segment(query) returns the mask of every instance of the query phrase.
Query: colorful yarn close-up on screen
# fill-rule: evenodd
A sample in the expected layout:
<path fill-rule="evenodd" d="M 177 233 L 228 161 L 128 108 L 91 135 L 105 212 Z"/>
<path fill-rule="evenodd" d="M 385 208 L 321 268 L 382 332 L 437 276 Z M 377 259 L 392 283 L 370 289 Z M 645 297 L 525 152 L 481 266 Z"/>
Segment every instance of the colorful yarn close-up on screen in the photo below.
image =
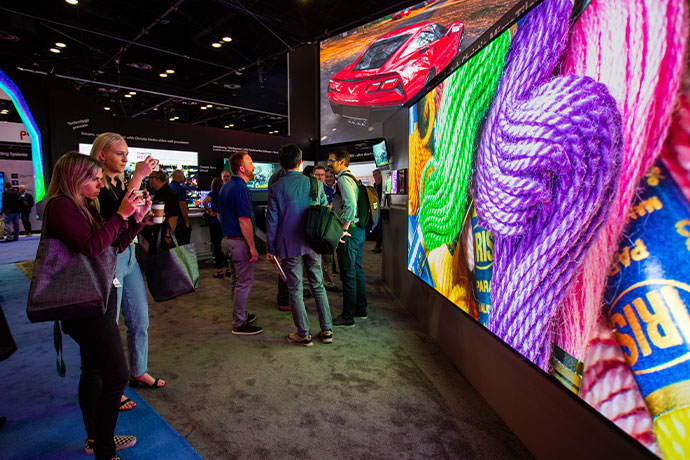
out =
<path fill-rule="evenodd" d="M 591 332 L 601 311 L 601 298 L 607 273 L 613 256 L 618 249 L 619 236 L 629 214 L 630 204 L 641 177 L 659 153 L 672 110 L 686 50 L 688 33 L 688 12 L 684 0 L 612 1 L 593 0 L 574 27 L 562 70 L 563 74 L 588 75 L 607 85 L 617 101 L 622 114 L 624 143 L 619 188 L 609 220 L 589 254 L 582 271 L 562 305 L 558 343 L 581 360 L 587 346 L 584 380 L 601 380 L 597 385 L 584 385 L 581 394 L 584 399 L 652 450 L 657 450 L 649 432 L 649 415 L 636 387 L 627 384 L 633 378 L 629 369 L 621 369 L 619 365 L 608 365 L 590 357 L 611 357 L 613 352 L 589 350 L 611 346 L 609 342 L 599 340 Z M 630 374 L 627 378 L 620 377 L 623 372 Z"/>
<path fill-rule="evenodd" d="M 432 154 L 430 149 L 433 148 L 432 141 L 433 128 L 436 118 L 436 103 L 435 105 L 436 94 L 440 89 L 434 89 L 425 96 L 423 100 L 418 103 L 418 107 L 421 106 L 421 117 L 418 117 L 417 125 L 409 137 L 409 170 L 408 211 L 409 215 L 416 215 L 419 208 L 420 199 L 419 188 L 421 173 Z M 422 135 L 420 123 L 426 127 Z"/>
<path fill-rule="evenodd" d="M 504 57 L 510 43 L 510 33 L 506 31 L 489 44 L 448 78 L 444 85 L 443 94 L 435 130 L 434 154 L 428 161 L 421 174 L 420 189 L 419 223 L 426 251 L 431 251 L 445 243 L 449 244 L 458 237 L 466 210 L 467 195 L 471 172 L 471 165 L 477 128 L 491 101 L 503 67 Z"/>
<path fill-rule="evenodd" d="M 570 0 L 546 0 L 527 15 L 519 27 L 508 54 L 503 76 L 485 125 L 478 154 L 475 196 L 479 224 L 495 234 L 495 251 L 489 329 L 511 346 L 543 369 L 547 367 L 551 351 L 552 325 L 558 304 L 580 267 L 586 251 L 607 216 L 614 195 L 622 145 L 620 114 L 606 87 L 587 77 L 551 78 L 567 39 L 571 4 Z"/>

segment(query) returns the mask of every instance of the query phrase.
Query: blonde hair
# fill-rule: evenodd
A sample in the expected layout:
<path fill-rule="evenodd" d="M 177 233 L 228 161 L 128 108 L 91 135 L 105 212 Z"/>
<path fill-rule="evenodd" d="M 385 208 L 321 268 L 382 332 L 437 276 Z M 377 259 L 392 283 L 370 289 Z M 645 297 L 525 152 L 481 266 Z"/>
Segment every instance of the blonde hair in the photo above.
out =
<path fill-rule="evenodd" d="M 116 142 L 125 142 L 124 138 L 119 134 L 110 132 L 106 132 L 101 134 L 95 139 L 90 152 L 90 157 L 100 161 L 100 153 L 109 150 Z M 105 174 L 104 175 L 102 181 L 106 189 L 110 189 L 111 184 Z M 125 187 L 124 182 L 124 174 L 118 174 L 114 177 L 119 177 L 121 183 L 123 188 Z"/>
<path fill-rule="evenodd" d="M 61 156 L 54 166 L 50 183 L 47 191 L 46 204 L 52 199 L 58 197 L 65 197 L 73 201 L 81 211 L 89 224 L 92 228 L 96 229 L 100 227 L 100 223 L 89 210 L 90 204 L 81 192 L 81 188 L 87 184 L 95 178 L 99 170 L 103 170 L 103 165 L 101 161 L 79 153 L 72 151 Z"/>

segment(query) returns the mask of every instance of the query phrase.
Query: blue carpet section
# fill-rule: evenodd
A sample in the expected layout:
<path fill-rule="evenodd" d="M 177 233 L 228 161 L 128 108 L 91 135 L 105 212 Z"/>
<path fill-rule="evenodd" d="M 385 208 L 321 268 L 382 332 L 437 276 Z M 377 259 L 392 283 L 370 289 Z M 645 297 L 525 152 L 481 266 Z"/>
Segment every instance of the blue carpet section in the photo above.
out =
<path fill-rule="evenodd" d="M 56 372 L 51 323 L 30 324 L 25 312 L 30 280 L 13 264 L 0 265 L 0 302 L 19 350 L 7 360 L 0 363 L 0 386 L 3 390 L 0 400 L 0 416 L 6 416 L 8 420 L 0 429 L 0 460 L 49 459 L 87 459 L 93 457 L 84 453 L 83 442 L 86 437 L 77 400 L 77 390 L 80 359 L 77 345 L 70 337 L 63 335 L 64 358 L 67 366 L 67 376 L 61 379 Z M 137 436 L 137 445 L 120 453 L 125 460 L 148 459 L 196 459 L 203 458 L 132 389 L 128 387 L 124 393 L 138 404 L 135 409 L 120 413 L 115 434 L 131 434 Z M 20 245 L 16 242 L 4 245 Z"/>
<path fill-rule="evenodd" d="M 15 242 L 0 242 L 0 264 L 5 264 L 28 260 L 34 260 L 35 258 L 40 236 L 36 235 L 37 236 L 20 236 L 19 240 Z"/>

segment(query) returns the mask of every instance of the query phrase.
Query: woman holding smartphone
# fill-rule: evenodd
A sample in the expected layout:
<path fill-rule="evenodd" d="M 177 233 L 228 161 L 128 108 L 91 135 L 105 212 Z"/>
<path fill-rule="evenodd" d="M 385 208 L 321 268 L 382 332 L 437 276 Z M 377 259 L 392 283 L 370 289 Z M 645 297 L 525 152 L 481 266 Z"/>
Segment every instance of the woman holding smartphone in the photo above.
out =
<path fill-rule="evenodd" d="M 134 242 L 117 257 L 116 277 L 119 285 L 117 289 L 117 320 L 121 309 L 126 327 L 130 374 L 129 379 L 132 386 L 140 385 L 150 388 L 162 388 L 166 381 L 151 376 L 148 372 L 148 329 L 149 323 L 147 294 L 140 268 L 136 259 Z M 108 220 L 115 212 L 126 195 L 141 188 L 142 180 L 152 172 L 156 160 L 149 157 L 136 164 L 135 170 L 130 182 L 126 184 L 124 178 L 124 170 L 128 160 L 128 147 L 121 135 L 114 133 L 103 133 L 96 137 L 89 156 L 104 163 L 103 186 L 98 196 L 101 217 Z M 135 404 L 123 395 L 121 401 L 121 410 L 130 410 Z"/>
<path fill-rule="evenodd" d="M 143 225 L 142 221 L 151 206 L 147 198 L 143 206 L 137 206 L 139 197 L 131 192 L 125 194 L 114 214 L 108 220 L 102 219 L 93 204 L 102 187 L 102 162 L 76 152 L 71 152 L 62 156 L 56 163 L 46 198 L 44 238 L 59 238 L 72 250 L 93 258 L 97 257 L 111 245 L 120 251 L 126 249 Z M 78 395 L 87 434 L 84 451 L 95 454 L 96 460 L 120 459 L 114 452 L 132 446 L 137 442 L 135 436 L 114 436 L 121 395 L 127 382 L 127 368 L 118 327 L 115 320 L 117 296 L 115 288 L 111 290 L 104 316 L 61 321 L 63 330 L 79 344 L 81 357 L 81 372 Z"/>

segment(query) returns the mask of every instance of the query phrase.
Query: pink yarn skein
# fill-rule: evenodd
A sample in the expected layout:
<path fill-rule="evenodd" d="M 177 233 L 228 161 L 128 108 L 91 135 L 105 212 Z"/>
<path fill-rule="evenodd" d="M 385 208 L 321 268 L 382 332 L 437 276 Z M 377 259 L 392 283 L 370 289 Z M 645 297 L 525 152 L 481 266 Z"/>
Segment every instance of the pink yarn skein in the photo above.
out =
<path fill-rule="evenodd" d="M 659 154 L 665 138 L 679 85 L 688 34 L 688 12 L 685 0 L 594 0 L 573 28 L 571 40 L 562 69 L 563 74 L 587 75 L 607 85 L 623 116 L 624 145 L 618 191 L 609 219 L 588 254 L 583 270 L 562 304 L 556 333 L 559 346 L 586 364 L 581 393 L 583 399 L 612 419 L 615 423 L 652 450 L 657 450 L 648 412 L 637 387 L 627 366 L 615 364 L 619 359 L 614 356 L 621 350 L 605 350 L 618 344 L 602 337 L 601 331 L 595 332 L 601 311 L 601 299 L 609 267 L 625 224 L 631 201 L 641 177 Z"/>

